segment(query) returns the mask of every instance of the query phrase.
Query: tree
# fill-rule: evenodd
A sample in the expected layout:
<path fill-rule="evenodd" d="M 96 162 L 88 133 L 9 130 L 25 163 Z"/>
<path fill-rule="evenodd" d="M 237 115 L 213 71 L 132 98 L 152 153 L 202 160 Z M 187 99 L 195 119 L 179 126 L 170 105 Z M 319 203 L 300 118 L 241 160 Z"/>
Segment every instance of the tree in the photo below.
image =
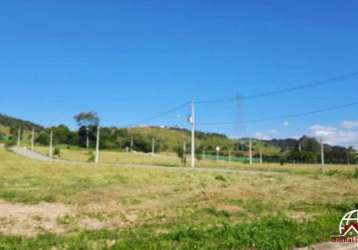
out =
<path fill-rule="evenodd" d="M 42 145 L 49 145 L 49 135 L 47 131 L 44 131 L 40 132 L 40 133 L 36 139 L 36 142 Z"/>
<path fill-rule="evenodd" d="M 86 142 L 86 148 L 89 148 L 91 127 L 97 127 L 99 123 L 100 120 L 96 112 L 82 112 L 75 116 L 74 117 L 74 118 L 80 128 L 79 132 L 80 140 L 83 135 L 83 133 L 81 133 L 81 128 L 86 130 L 85 134 Z"/>
<path fill-rule="evenodd" d="M 56 127 L 54 127 L 52 128 L 54 135 L 54 139 L 56 144 L 69 144 L 68 141 L 70 133 L 71 133 L 68 127 L 64 125 L 60 125 Z"/>
<path fill-rule="evenodd" d="M 5 132 L 4 134 L 1 130 L 0 132 L 0 142 L 4 142 L 6 139 L 6 137 Z"/>

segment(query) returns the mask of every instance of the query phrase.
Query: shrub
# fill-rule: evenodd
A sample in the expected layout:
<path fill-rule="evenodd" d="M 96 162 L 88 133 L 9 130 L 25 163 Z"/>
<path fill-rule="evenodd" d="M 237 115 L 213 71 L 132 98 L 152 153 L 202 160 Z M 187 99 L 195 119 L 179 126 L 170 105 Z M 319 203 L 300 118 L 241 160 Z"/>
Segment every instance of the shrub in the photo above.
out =
<path fill-rule="evenodd" d="M 183 165 L 185 166 L 187 161 L 186 157 L 186 153 L 185 155 L 183 148 L 179 146 L 179 147 L 176 148 L 176 151 L 177 155 L 181 160 Z"/>
<path fill-rule="evenodd" d="M 88 152 L 89 157 L 87 161 L 90 162 L 94 162 L 95 158 L 95 154 L 91 151 Z"/>
<path fill-rule="evenodd" d="M 53 155 L 56 156 L 60 157 L 60 149 L 56 147 L 54 150 Z"/>
<path fill-rule="evenodd" d="M 358 179 L 358 168 L 355 168 L 355 171 L 353 175 L 353 178 Z"/>
<path fill-rule="evenodd" d="M 8 139 L 5 143 L 5 147 L 11 147 L 16 145 L 16 142 L 12 137 Z"/>
<path fill-rule="evenodd" d="M 221 175 L 217 175 L 216 177 L 215 175 L 215 180 L 221 181 L 225 182 L 226 180 L 226 178 L 225 177 Z"/>

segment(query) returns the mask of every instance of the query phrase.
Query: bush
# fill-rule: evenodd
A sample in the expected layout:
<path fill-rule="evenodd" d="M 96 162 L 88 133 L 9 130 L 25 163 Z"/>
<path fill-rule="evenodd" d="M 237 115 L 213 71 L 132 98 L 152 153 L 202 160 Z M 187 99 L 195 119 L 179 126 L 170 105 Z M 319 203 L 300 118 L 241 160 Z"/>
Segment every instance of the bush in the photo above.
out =
<path fill-rule="evenodd" d="M 88 152 L 89 157 L 87 161 L 90 162 L 94 162 L 95 158 L 95 154 L 91 151 Z"/>
<path fill-rule="evenodd" d="M 6 139 L 6 135 L 2 132 L 0 130 L 0 142 L 5 142 L 7 138 Z"/>
<path fill-rule="evenodd" d="M 56 147 L 53 152 L 53 155 L 56 156 L 60 157 L 60 149 Z"/>
<path fill-rule="evenodd" d="M 183 165 L 186 166 L 187 159 L 186 158 L 186 154 L 184 152 L 183 148 L 180 146 L 176 148 L 176 151 L 177 155 L 181 160 Z"/>
<path fill-rule="evenodd" d="M 358 168 L 355 168 L 355 171 L 353 175 L 353 178 L 358 179 Z"/>
<path fill-rule="evenodd" d="M 5 147 L 11 147 L 16 145 L 16 142 L 14 138 L 13 137 L 9 137 L 7 141 L 5 141 Z"/>
<path fill-rule="evenodd" d="M 217 177 L 216 175 L 214 179 L 216 180 L 223 181 L 224 181 L 225 183 L 226 179 L 225 177 L 221 175 L 217 175 Z"/>

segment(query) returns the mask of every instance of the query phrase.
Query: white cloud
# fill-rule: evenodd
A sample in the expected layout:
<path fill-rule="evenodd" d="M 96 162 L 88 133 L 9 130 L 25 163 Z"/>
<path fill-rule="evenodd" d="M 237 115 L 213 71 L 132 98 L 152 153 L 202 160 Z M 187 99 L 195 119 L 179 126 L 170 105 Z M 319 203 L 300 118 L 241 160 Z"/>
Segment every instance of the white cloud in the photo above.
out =
<path fill-rule="evenodd" d="M 358 121 L 344 121 L 341 123 L 341 127 L 345 129 L 349 129 L 358 128 Z"/>
<path fill-rule="evenodd" d="M 288 125 L 289 127 L 289 122 L 288 121 L 284 121 L 282 124 L 282 125 L 287 127 Z"/>
<path fill-rule="evenodd" d="M 262 132 L 256 132 L 255 135 L 258 139 L 264 140 L 268 140 L 272 139 L 270 136 Z"/>
<path fill-rule="evenodd" d="M 279 130 L 275 129 L 271 129 L 267 130 L 263 132 L 256 132 L 255 136 L 259 139 L 264 140 L 271 140 L 273 135 L 277 134 L 278 132 L 279 134 Z"/>
<path fill-rule="evenodd" d="M 337 132 L 337 129 L 334 127 L 324 126 L 316 124 L 316 125 L 311 126 L 310 128 L 314 133 L 315 135 L 320 137 L 324 137 L 328 136 L 333 135 Z"/>
<path fill-rule="evenodd" d="M 353 146 L 358 149 L 358 129 L 357 131 L 353 130 L 341 129 L 335 127 L 327 126 L 317 124 L 312 126 L 311 125 L 310 129 L 314 136 L 324 140 L 324 142 L 330 144 L 334 145 L 349 146 Z"/>

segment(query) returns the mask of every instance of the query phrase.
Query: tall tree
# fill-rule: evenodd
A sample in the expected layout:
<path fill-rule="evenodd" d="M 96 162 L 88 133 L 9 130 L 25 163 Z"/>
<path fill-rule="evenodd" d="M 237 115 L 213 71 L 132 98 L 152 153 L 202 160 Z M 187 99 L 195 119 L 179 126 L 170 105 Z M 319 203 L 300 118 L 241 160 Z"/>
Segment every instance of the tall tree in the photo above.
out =
<path fill-rule="evenodd" d="M 80 128 L 85 128 L 86 130 L 86 148 L 89 148 L 90 141 L 89 140 L 89 131 L 91 126 L 93 127 L 98 125 L 100 120 L 96 112 L 82 112 L 75 116 L 74 117 L 74 118 Z"/>

